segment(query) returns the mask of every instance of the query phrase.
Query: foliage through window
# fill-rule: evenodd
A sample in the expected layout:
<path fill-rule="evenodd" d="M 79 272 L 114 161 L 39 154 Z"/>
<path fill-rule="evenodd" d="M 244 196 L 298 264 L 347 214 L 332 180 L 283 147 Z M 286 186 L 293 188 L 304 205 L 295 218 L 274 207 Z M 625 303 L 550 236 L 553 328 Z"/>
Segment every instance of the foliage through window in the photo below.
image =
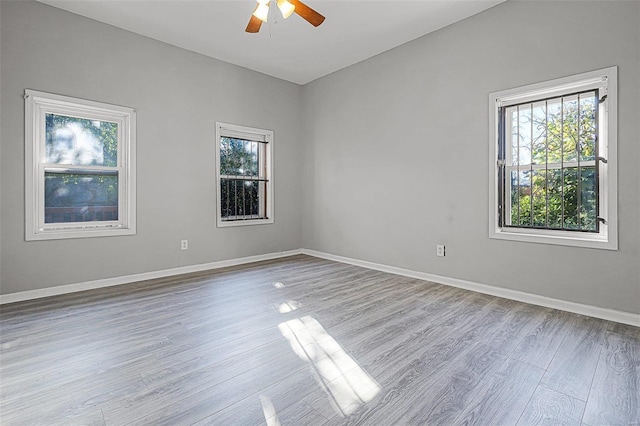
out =
<path fill-rule="evenodd" d="M 27 239 L 42 239 L 131 234 L 135 232 L 134 207 L 132 126 L 133 110 L 125 108 L 27 90 L 26 94 L 27 128 L 26 137 L 27 203 Z"/>
<path fill-rule="evenodd" d="M 269 223 L 273 222 L 272 209 L 271 156 L 272 131 L 251 128 L 222 123 L 218 123 L 216 140 L 218 187 L 218 226 L 227 226 L 248 224 Z"/>
<path fill-rule="evenodd" d="M 505 226 L 597 232 L 599 223 L 597 214 L 598 188 L 598 170 L 596 160 L 598 148 L 596 143 L 598 98 L 596 90 L 571 95 L 513 105 L 502 109 L 502 118 L 505 128 L 501 141 L 501 149 L 506 150 L 504 171 L 506 171 L 504 197 L 501 204 L 502 222 Z"/>
<path fill-rule="evenodd" d="M 495 115 L 492 120 L 496 127 L 493 140 L 496 145 L 494 152 L 496 195 L 495 225 L 493 237 L 521 240 L 523 235 L 534 236 L 533 241 L 577 245 L 575 241 L 580 239 L 598 243 L 612 243 L 610 222 L 615 220 L 615 208 L 608 204 L 615 191 L 615 178 L 610 175 L 616 159 L 610 157 L 611 151 L 615 152 L 615 139 L 611 135 L 610 104 L 615 101 L 611 86 L 615 78 L 615 68 L 547 83 L 491 94 L 491 100 Z"/>

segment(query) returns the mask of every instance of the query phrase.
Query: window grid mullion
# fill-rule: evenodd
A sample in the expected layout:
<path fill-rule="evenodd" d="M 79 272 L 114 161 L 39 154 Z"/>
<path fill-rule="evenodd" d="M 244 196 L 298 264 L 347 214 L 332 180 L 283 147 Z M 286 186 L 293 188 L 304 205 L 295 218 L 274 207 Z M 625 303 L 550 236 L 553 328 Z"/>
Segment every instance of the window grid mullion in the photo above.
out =
<path fill-rule="evenodd" d="M 600 129 L 599 125 L 600 109 L 600 92 L 599 90 L 595 92 L 594 109 L 595 116 L 594 143 L 594 147 L 595 165 L 594 169 L 595 177 L 595 189 L 596 219 L 595 223 L 596 231 L 600 230 L 600 179 Z"/>
<path fill-rule="evenodd" d="M 228 213 L 230 210 L 230 194 L 231 188 L 230 190 L 231 180 L 226 180 L 227 185 L 226 198 L 226 207 L 227 205 L 226 212 Z"/>
<path fill-rule="evenodd" d="M 560 133 L 561 161 L 561 219 L 560 223 L 561 225 L 561 229 L 566 229 L 565 224 L 565 216 L 564 187 L 564 124 L 564 97 L 560 97 L 560 115 L 561 129 Z"/>
<path fill-rule="evenodd" d="M 506 201 L 505 188 L 506 184 L 505 180 L 506 168 L 506 140 L 505 136 L 506 128 L 505 120 L 506 110 L 505 108 L 498 108 L 498 150 L 497 154 L 498 174 L 498 183 L 497 187 L 498 191 L 498 225 L 503 226 L 506 222 L 506 213 L 505 209 Z"/>
<path fill-rule="evenodd" d="M 516 192 L 517 196 L 517 224 L 520 225 L 521 223 L 521 218 L 520 195 L 520 135 L 520 108 L 519 104 L 516 108 L 517 116 L 517 129 L 516 127 L 517 137 L 516 139 L 517 143 L 517 168 L 516 172 L 517 190 Z"/>
<path fill-rule="evenodd" d="M 265 190 L 266 186 L 266 182 L 263 183 L 259 182 L 258 185 L 258 202 L 259 204 L 258 209 L 258 213 L 260 217 L 266 217 L 266 205 L 265 203 L 267 195 Z M 265 170 L 264 165 L 266 161 L 266 145 L 261 145 L 257 147 L 258 153 L 258 175 L 260 179 L 266 178 Z"/>
<path fill-rule="evenodd" d="M 238 180 L 233 180 L 234 186 L 234 209 L 235 215 L 237 218 L 238 214 L 238 203 L 237 188 L 237 184 Z"/>
<path fill-rule="evenodd" d="M 582 176 L 581 171 L 581 150 L 580 143 L 582 138 L 581 131 L 581 109 L 580 94 L 578 94 L 577 101 L 577 135 L 576 146 L 577 164 L 578 162 L 577 171 L 577 192 L 576 196 L 577 210 L 576 212 L 577 216 L 577 222 L 578 229 L 582 230 L 581 199 L 582 196 L 581 187 Z"/>
<path fill-rule="evenodd" d="M 545 225 L 548 229 L 549 225 L 549 162 L 548 164 L 549 157 L 548 130 L 548 100 L 545 100 Z"/>
<path fill-rule="evenodd" d="M 240 160 L 241 160 L 241 166 L 240 170 L 242 171 L 243 175 L 246 175 L 245 164 L 246 146 L 246 142 L 248 141 L 243 140 L 242 143 L 242 148 Z M 242 215 L 246 217 L 246 186 L 244 180 L 243 180 L 241 186 L 242 184 Z"/>
<path fill-rule="evenodd" d="M 533 140 L 533 102 L 530 105 L 530 174 L 529 178 L 530 198 L 530 225 L 533 226 L 534 224 L 533 220 L 534 218 L 534 208 L 533 203 L 534 197 L 533 174 L 533 155 L 534 151 Z"/>
<path fill-rule="evenodd" d="M 123 168 L 119 166 L 106 166 L 84 165 L 70 165 L 66 164 L 46 163 L 40 163 L 43 168 L 48 171 L 61 170 L 59 173 L 64 173 L 64 171 L 68 171 L 70 173 L 74 173 L 74 171 L 89 171 L 98 173 L 103 172 L 109 172 L 117 170 L 122 170 Z"/>
<path fill-rule="evenodd" d="M 252 174 L 253 168 L 253 148 L 255 144 L 252 142 L 250 143 L 249 164 L 249 168 L 250 174 Z M 254 215 L 253 212 L 253 181 L 251 184 L 251 188 L 249 202 L 249 213 L 252 219 Z"/>

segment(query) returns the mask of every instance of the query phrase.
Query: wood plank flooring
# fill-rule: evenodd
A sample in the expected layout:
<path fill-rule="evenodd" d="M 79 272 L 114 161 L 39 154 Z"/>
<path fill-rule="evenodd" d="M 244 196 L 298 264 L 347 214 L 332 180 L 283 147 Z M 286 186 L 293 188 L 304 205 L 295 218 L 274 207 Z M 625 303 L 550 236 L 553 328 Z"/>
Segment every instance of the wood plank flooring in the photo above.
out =
<path fill-rule="evenodd" d="M 294 257 L 0 306 L 0 425 L 333 425 L 640 425 L 640 328 L 600 320 L 306 256 Z"/>

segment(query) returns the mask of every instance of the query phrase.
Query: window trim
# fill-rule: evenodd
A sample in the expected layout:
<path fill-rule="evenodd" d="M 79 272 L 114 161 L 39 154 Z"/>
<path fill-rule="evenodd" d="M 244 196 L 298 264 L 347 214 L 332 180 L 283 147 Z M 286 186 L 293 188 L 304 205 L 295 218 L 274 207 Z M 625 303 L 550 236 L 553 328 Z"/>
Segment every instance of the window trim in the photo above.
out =
<path fill-rule="evenodd" d="M 489 237 L 493 239 L 612 250 L 618 250 L 617 177 L 617 66 L 597 70 L 543 82 L 495 92 L 489 94 L 489 225 Z M 600 168 L 600 210 L 598 214 L 606 219 L 607 224 L 600 224 L 600 233 L 594 233 L 511 227 L 501 227 L 499 223 L 498 208 L 499 175 L 498 171 L 499 117 L 499 107 L 532 101 L 544 97 L 555 96 L 599 84 L 606 80 L 607 101 L 599 105 L 605 118 L 599 122 L 600 132 L 598 136 L 601 149 L 600 156 L 607 158 L 607 163 L 596 161 Z"/>
<path fill-rule="evenodd" d="M 43 92 L 25 88 L 25 240 L 30 241 L 129 235 L 136 235 L 136 176 L 135 172 L 136 134 L 136 111 L 131 108 Z M 44 224 L 44 178 L 47 167 L 44 156 L 46 141 L 45 117 L 48 113 L 114 122 L 118 124 L 118 160 L 115 167 L 90 166 L 82 167 L 87 169 L 116 170 L 118 174 L 118 221 L 77 222 Z M 67 168 L 78 169 L 78 167 L 61 165 L 53 168 L 60 169 Z"/>
<path fill-rule="evenodd" d="M 220 122 L 216 122 L 215 129 L 215 142 L 216 192 L 216 219 L 217 227 L 221 228 L 242 226 L 270 224 L 274 223 L 274 213 L 273 152 L 274 131 Z M 267 173 L 266 218 L 254 219 L 232 220 L 222 220 L 221 195 L 220 185 L 222 176 L 221 173 L 221 166 L 220 151 L 221 137 L 231 137 L 262 142 L 266 142 L 265 168 Z"/>

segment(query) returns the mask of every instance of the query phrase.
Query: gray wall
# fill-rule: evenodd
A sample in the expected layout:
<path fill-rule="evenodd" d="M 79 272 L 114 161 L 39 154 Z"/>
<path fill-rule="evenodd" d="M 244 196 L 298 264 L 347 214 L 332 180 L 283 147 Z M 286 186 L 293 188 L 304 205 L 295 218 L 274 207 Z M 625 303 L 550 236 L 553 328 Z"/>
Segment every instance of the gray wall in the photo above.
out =
<path fill-rule="evenodd" d="M 2 173 L 0 173 L 0 293 L 2 289 L 2 229 L 1 223 L 2 225 Z M 2 83 L 1 85 L 2 77 L 2 56 L 0 53 L 0 100 L 2 99 Z M 0 101 L 0 141 L 2 140 L 2 106 Z M 2 9 L 0 6 L 0 47 L 2 44 L 1 28 L 2 16 Z M 2 145 L 0 142 L 0 165 L 2 164 Z"/>
<path fill-rule="evenodd" d="M 640 313 L 640 172 L 640 116 L 640 2 L 508 2 L 466 20 L 301 87 L 179 49 L 37 3 L 1 1 L 2 46 L 1 235 L 2 294 L 296 248 L 301 247 L 608 308 Z M 620 249 L 616 252 L 492 240 L 488 238 L 488 98 L 490 92 L 614 65 L 619 65 L 619 203 Z M 24 242 L 23 89 L 35 89 L 135 107 L 138 112 L 138 235 L 130 237 Z M 216 120 L 275 129 L 276 224 L 256 227 L 216 229 L 215 222 L 213 127 Z M 289 126 L 278 112 L 284 107 L 302 126 Z M 435 258 L 436 243 L 447 244 L 446 258 Z M 190 239 L 190 250 L 179 252 L 179 239 Z"/>
<path fill-rule="evenodd" d="M 640 208 L 639 204 L 640 182 L 640 116 L 640 2 L 515 2 L 511 1 L 304 86 L 306 156 L 303 244 L 305 248 L 582 303 L 640 314 Z M 619 251 L 610 251 L 492 240 L 488 238 L 488 93 L 500 90 L 611 66 L 619 65 Z M 447 257 L 435 257 L 435 244 L 447 244 Z"/>
<path fill-rule="evenodd" d="M 1 1 L 2 79 L 2 157 L 1 170 L 2 192 L 1 254 L 3 294 L 266 253 L 295 249 L 301 247 L 300 183 L 302 147 L 300 127 L 286 123 L 290 116 L 295 124 L 300 117 L 301 86 L 296 85 L 180 49 L 38 3 L 27 1 Z M 26 88 L 133 107 L 137 110 L 137 211 L 138 233 L 134 236 L 24 242 L 24 92 Z M 215 225 L 214 121 L 221 121 L 275 130 L 275 224 L 269 225 L 218 229 Z M 189 239 L 189 251 L 179 251 L 179 239 Z"/>

